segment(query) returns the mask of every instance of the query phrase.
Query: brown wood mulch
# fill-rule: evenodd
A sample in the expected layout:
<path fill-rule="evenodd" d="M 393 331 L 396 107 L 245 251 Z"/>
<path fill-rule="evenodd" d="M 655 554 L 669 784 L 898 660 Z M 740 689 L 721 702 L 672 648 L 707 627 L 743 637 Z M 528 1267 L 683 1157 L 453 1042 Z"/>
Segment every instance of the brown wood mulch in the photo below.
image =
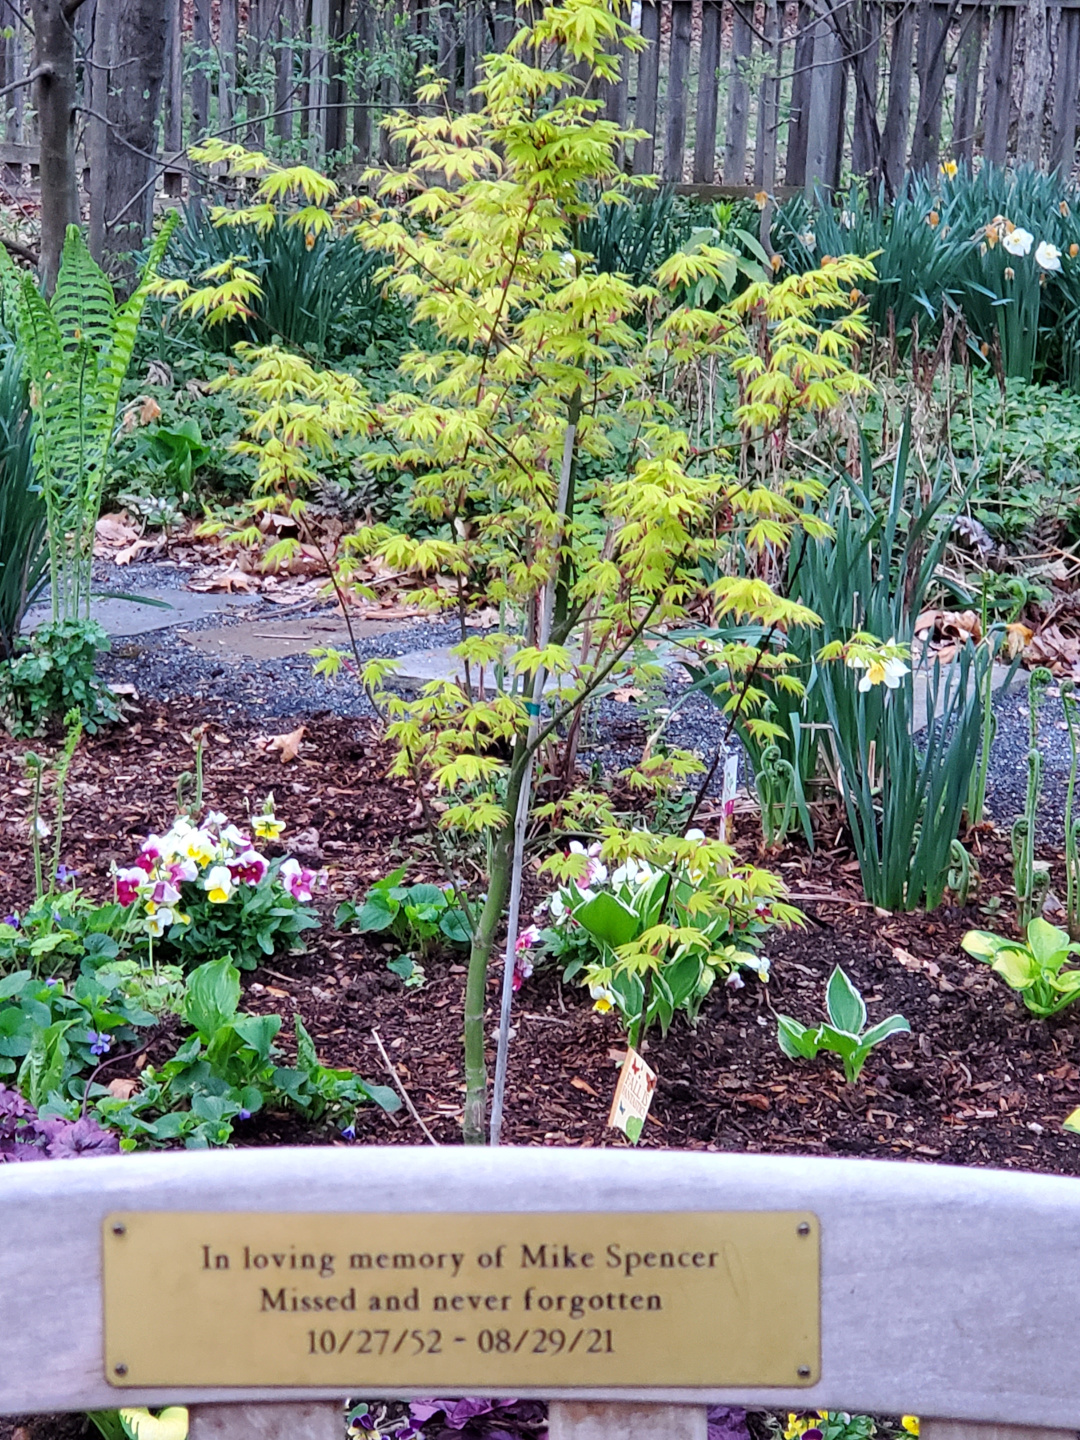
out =
<path fill-rule="evenodd" d="M 994 834 L 982 836 L 983 899 L 1002 896 L 1002 914 L 989 920 L 976 905 L 931 914 L 880 916 L 862 902 L 856 865 L 843 847 L 808 855 L 800 843 L 771 859 L 796 895 L 810 895 L 805 929 L 771 939 L 772 981 L 736 991 L 718 985 L 693 1030 L 679 1017 L 666 1038 L 651 1034 L 646 1055 L 661 1079 L 642 1144 L 659 1147 L 894 1158 L 1080 1174 L 1080 1138 L 1062 1130 L 1061 1121 L 1080 1101 L 1079 1015 L 1037 1021 L 990 972 L 958 949 L 965 928 L 1011 926 L 1007 842 Z M 352 1067 L 374 1082 L 389 1080 L 371 1031 L 378 1031 L 404 1085 L 439 1142 L 458 1141 L 463 1089 L 460 1025 L 465 970 L 460 956 L 442 953 L 424 959 L 428 980 L 421 990 L 407 990 L 385 964 L 401 947 L 332 930 L 334 906 L 413 856 L 410 879 L 438 879 L 409 788 L 385 778 L 388 757 L 365 722 L 324 715 L 309 719 L 299 757 L 288 764 L 256 746 L 256 726 L 219 726 L 201 705 L 137 706 L 126 725 L 82 742 L 69 778 L 63 858 L 91 894 L 108 895 L 110 864 L 129 864 L 142 837 L 172 821 L 177 775 L 191 768 L 190 727 L 209 717 L 206 802 L 239 821 L 272 789 L 289 836 L 315 829 L 332 892 L 320 904 L 327 922 L 303 955 L 284 955 L 244 978 L 246 1008 L 283 1014 L 282 1044 L 287 1051 L 293 1013 L 300 1012 L 327 1064 Z M 623 1042 L 615 1019 L 594 1014 L 582 988 L 563 985 L 550 965 L 527 980 L 517 999 L 504 1137 L 509 1143 L 590 1146 L 626 1143 L 605 1125 Z M 835 963 L 842 964 L 862 990 L 873 1023 L 898 1010 L 910 1020 L 912 1035 L 893 1037 L 873 1054 L 858 1085 L 846 1087 L 836 1060 L 790 1061 L 777 1049 L 773 1008 L 810 1023 L 823 1015 L 824 982 Z M 19 763 L 25 744 L 0 739 L 0 914 L 26 905 L 32 896 L 26 786 Z M 261 1114 L 237 1130 L 238 1144 L 350 1143 L 333 1131 L 307 1129 L 288 1115 Z M 424 1137 L 405 1111 L 388 1117 L 372 1107 L 359 1115 L 355 1143 L 423 1143 Z M 162 1061 L 176 1045 L 175 1026 L 165 1028 L 149 1054 Z M 744 855 L 756 855 L 756 827 L 748 816 L 739 835 Z M 496 1024 L 499 974 L 491 974 L 490 1029 Z"/>

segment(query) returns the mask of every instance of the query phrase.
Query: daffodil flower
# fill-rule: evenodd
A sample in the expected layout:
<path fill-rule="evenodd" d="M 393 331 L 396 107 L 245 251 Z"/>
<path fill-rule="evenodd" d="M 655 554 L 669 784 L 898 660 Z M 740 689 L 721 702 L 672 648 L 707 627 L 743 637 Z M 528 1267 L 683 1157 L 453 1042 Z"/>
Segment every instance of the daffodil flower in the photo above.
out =
<path fill-rule="evenodd" d="M 1058 272 L 1062 270 L 1060 249 L 1047 241 L 1041 241 L 1035 250 L 1035 260 L 1042 269 L 1049 272 Z"/>
<path fill-rule="evenodd" d="M 1014 256 L 1023 257 L 1028 255 L 1034 242 L 1034 236 L 1024 228 L 1014 227 L 1010 232 L 1004 235 L 1001 242 L 1004 250 Z"/>
<path fill-rule="evenodd" d="M 218 904 L 227 902 L 231 895 L 234 885 L 233 879 L 226 865 L 214 865 L 204 877 L 202 883 L 208 899 L 212 903 Z"/>

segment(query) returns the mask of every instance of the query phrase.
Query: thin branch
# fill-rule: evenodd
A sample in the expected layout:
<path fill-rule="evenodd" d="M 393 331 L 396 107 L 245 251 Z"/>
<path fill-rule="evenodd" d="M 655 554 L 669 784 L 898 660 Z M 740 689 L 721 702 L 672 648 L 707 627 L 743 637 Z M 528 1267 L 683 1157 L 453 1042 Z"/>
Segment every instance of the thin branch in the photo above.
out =
<path fill-rule="evenodd" d="M 419 1114 L 400 1078 L 385 1048 L 377 1030 L 373 1029 L 371 1033 L 373 1037 L 395 1086 L 402 1097 L 411 1115 L 431 1143 L 438 1147 L 439 1143 Z"/>
<path fill-rule="evenodd" d="M 6 95 L 33 83 L 39 79 L 52 77 L 55 73 L 51 64 L 44 64 L 36 67 L 24 77 L 0 88 L 0 96 Z"/>

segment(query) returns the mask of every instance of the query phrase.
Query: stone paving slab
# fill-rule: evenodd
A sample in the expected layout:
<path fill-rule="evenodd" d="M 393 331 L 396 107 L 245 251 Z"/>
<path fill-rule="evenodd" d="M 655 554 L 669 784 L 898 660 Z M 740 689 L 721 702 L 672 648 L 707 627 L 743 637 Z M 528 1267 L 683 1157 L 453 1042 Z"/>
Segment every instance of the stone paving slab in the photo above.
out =
<path fill-rule="evenodd" d="M 232 625 L 205 629 L 183 636 L 185 643 L 209 655 L 228 660 L 252 659 L 257 661 L 281 659 L 305 653 L 316 647 L 329 646 L 348 651 L 350 642 L 348 630 L 339 615 L 325 615 L 288 620 L 271 615 L 252 621 L 242 621 Z M 353 632 L 358 640 L 402 631 L 401 618 L 392 620 L 353 620 Z"/>
<path fill-rule="evenodd" d="M 200 620 L 214 614 L 238 609 L 253 604 L 252 595 L 222 592 L 198 592 L 181 589 L 161 589 L 131 590 L 147 599 L 163 602 L 165 607 L 141 603 L 137 600 L 100 597 L 91 601 L 91 617 L 99 622 L 110 636 L 116 638 L 130 637 Z M 47 604 L 38 604 L 29 609 L 23 623 L 23 633 L 30 633 L 40 624 L 51 619 L 51 607 Z"/>

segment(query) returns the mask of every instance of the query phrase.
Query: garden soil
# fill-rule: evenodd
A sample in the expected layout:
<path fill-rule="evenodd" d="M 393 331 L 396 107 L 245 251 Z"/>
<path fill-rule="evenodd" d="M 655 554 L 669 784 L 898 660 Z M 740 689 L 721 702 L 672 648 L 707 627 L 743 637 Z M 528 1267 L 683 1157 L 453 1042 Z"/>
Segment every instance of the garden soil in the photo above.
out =
<path fill-rule="evenodd" d="M 988 831 L 975 838 L 983 878 L 981 895 L 964 910 L 945 907 L 930 916 L 878 914 L 862 900 L 856 864 L 840 838 L 811 856 L 800 843 L 769 857 L 806 913 L 805 927 L 768 941 L 773 976 L 766 987 L 751 977 L 740 991 L 717 985 L 694 1030 L 679 1017 L 666 1037 L 651 1033 L 646 1054 L 660 1081 L 641 1143 L 650 1147 L 869 1157 L 1080 1174 L 1080 1138 L 1062 1130 L 1062 1120 L 1080 1101 L 1079 1017 L 1034 1020 L 996 977 L 958 948 L 966 928 L 1012 926 L 1007 837 Z M 192 769 L 191 727 L 208 720 L 206 804 L 240 821 L 273 790 L 289 848 L 330 870 L 329 893 L 319 901 L 325 923 L 301 955 L 281 955 L 243 978 L 247 1009 L 283 1015 L 281 1044 L 287 1054 L 297 1012 L 313 1035 L 322 1061 L 388 1083 L 377 1035 L 427 1128 L 441 1144 L 458 1142 L 464 1089 L 460 1038 L 465 956 L 443 953 L 426 957 L 424 988 L 407 990 L 387 965 L 401 947 L 332 929 L 335 906 L 408 859 L 410 880 L 442 878 L 430 856 L 413 790 L 387 778 L 389 757 L 365 720 L 325 714 L 305 717 L 299 753 L 289 764 L 265 748 L 265 721 L 221 720 L 203 705 L 133 706 L 126 724 L 82 741 L 67 787 L 63 858 L 87 892 L 104 899 L 110 892 L 110 866 L 130 864 L 142 838 L 172 822 L 178 774 Z M 516 999 L 504 1137 L 509 1144 L 588 1146 L 627 1144 L 606 1122 L 623 1046 L 615 1019 L 593 1013 L 587 993 L 548 966 L 527 979 Z M 790 1061 L 777 1049 L 775 1011 L 812 1023 L 823 1017 L 824 981 L 840 963 L 863 991 L 872 1024 L 898 1011 L 912 1027 L 875 1050 L 858 1085 L 846 1086 L 836 1060 Z M 32 896 L 27 786 L 19 761 L 25 745 L 0 739 L 0 915 L 26 906 Z M 390 1117 L 373 1107 L 360 1111 L 354 1141 L 333 1130 L 306 1127 L 288 1114 L 261 1113 L 236 1129 L 237 1144 L 417 1144 L 426 1138 L 405 1109 Z M 176 1044 L 175 1022 L 155 1033 L 144 1051 L 111 1058 L 100 1080 L 137 1077 L 142 1066 L 171 1056 Z M 745 858 L 759 858 L 755 818 L 745 815 L 736 839 Z M 494 1036 L 500 967 L 493 964 L 487 1025 Z M 533 877 L 531 904 L 543 893 Z M 980 907 L 1001 905 L 990 918 Z"/>

